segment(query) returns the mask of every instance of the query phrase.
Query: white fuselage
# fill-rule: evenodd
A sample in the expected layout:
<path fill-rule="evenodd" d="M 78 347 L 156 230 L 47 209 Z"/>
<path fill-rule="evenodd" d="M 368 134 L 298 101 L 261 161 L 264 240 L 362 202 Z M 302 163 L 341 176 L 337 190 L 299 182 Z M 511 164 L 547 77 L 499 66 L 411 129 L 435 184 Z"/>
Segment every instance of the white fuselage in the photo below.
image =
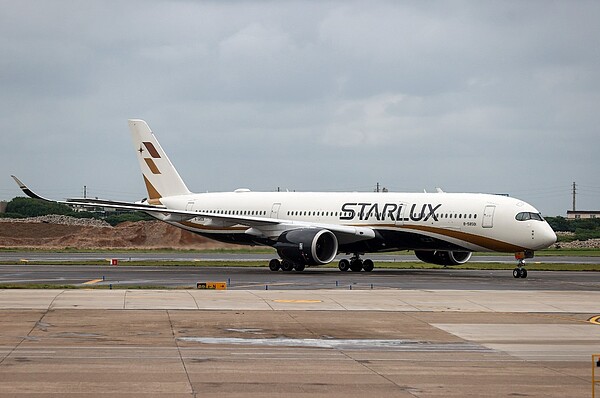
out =
<path fill-rule="evenodd" d="M 424 248 L 434 250 L 445 250 L 450 246 L 472 251 L 516 252 L 546 248 L 555 242 L 556 236 L 549 225 L 542 219 L 517 220 L 517 214 L 523 213 L 540 214 L 533 206 L 517 199 L 499 195 L 463 193 L 389 193 L 260 192 L 240 190 L 234 192 L 193 194 L 161 198 L 161 202 L 169 208 L 198 212 L 203 215 L 185 222 L 171 222 L 177 226 L 202 234 L 214 237 L 220 234 L 244 234 L 249 227 L 212 219 L 209 214 L 257 217 L 281 220 L 287 225 L 297 223 L 314 223 L 319 226 L 328 225 L 339 225 L 368 227 L 383 234 L 387 242 L 383 250 Z"/>

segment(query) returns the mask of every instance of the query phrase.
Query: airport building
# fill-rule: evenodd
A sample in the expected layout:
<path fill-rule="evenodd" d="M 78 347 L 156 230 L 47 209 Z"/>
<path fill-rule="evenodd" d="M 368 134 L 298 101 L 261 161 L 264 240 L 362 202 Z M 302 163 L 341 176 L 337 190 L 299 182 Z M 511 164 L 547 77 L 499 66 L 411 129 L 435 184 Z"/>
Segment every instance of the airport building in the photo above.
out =
<path fill-rule="evenodd" d="M 600 211 L 592 211 L 568 210 L 567 213 L 567 219 L 585 219 L 596 218 L 600 218 Z"/>

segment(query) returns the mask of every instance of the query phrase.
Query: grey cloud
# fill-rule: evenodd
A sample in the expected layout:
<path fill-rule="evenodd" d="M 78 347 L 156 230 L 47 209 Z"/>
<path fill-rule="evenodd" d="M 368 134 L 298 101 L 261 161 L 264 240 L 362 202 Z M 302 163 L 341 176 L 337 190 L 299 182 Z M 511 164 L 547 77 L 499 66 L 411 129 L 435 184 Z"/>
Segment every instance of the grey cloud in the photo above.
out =
<path fill-rule="evenodd" d="M 434 2 L 207 2 L 158 0 L 121 2 L 3 2 L 0 18 L 0 128 L 2 132 L 0 168 L 8 171 L 0 186 L 0 194 L 7 199 L 19 193 L 7 174 L 16 173 L 33 186 L 54 195 L 77 195 L 85 183 L 100 196 L 135 200 L 144 195 L 126 125 L 126 118 L 146 118 L 190 187 L 202 192 L 247 186 L 252 189 L 369 190 L 377 181 L 395 190 L 419 190 L 441 186 L 447 190 L 504 192 L 522 196 L 548 214 L 562 214 L 570 205 L 569 186 L 572 181 L 599 188 L 597 109 L 600 92 L 600 33 L 598 29 L 600 6 L 595 2 Z M 580 198 L 581 207 L 597 208 L 598 199 L 590 190 Z"/>

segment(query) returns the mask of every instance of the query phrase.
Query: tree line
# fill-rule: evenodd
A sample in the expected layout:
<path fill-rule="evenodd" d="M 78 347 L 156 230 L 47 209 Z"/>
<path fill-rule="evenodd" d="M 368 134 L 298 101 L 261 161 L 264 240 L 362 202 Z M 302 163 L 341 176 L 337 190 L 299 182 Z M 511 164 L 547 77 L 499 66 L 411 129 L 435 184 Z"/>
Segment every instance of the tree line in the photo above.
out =
<path fill-rule="evenodd" d="M 6 213 L 0 213 L 0 217 L 7 218 L 23 218 L 43 216 L 52 214 L 69 216 L 77 218 L 91 218 L 104 220 L 113 226 L 126 221 L 135 221 L 152 220 L 153 218 L 146 214 L 141 212 L 116 212 L 94 211 L 76 211 L 69 206 L 62 204 L 47 202 L 30 198 L 22 197 L 16 197 L 7 203 Z"/>
<path fill-rule="evenodd" d="M 567 232 L 572 233 L 566 236 L 564 235 L 558 235 L 558 241 L 560 242 L 578 240 L 584 241 L 589 239 L 600 238 L 600 219 L 596 218 L 582 219 L 568 219 L 559 216 L 557 217 L 544 217 L 548 222 L 555 232 Z"/>

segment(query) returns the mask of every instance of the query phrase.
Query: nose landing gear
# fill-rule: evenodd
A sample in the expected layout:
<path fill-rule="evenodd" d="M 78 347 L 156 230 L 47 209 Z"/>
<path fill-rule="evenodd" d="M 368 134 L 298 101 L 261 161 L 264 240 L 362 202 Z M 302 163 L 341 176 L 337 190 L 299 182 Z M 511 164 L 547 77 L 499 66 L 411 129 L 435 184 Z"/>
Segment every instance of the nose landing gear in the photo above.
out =
<path fill-rule="evenodd" d="M 527 271 L 524 267 L 525 263 L 524 259 L 520 259 L 519 262 L 518 267 L 516 267 L 513 271 L 513 277 L 516 278 L 527 278 Z"/>
<path fill-rule="evenodd" d="M 534 258 L 534 251 L 525 251 L 521 252 L 515 253 L 515 257 L 518 261 L 518 265 L 513 271 L 513 278 L 527 278 L 527 270 L 523 267 L 525 267 L 525 259 Z"/>

